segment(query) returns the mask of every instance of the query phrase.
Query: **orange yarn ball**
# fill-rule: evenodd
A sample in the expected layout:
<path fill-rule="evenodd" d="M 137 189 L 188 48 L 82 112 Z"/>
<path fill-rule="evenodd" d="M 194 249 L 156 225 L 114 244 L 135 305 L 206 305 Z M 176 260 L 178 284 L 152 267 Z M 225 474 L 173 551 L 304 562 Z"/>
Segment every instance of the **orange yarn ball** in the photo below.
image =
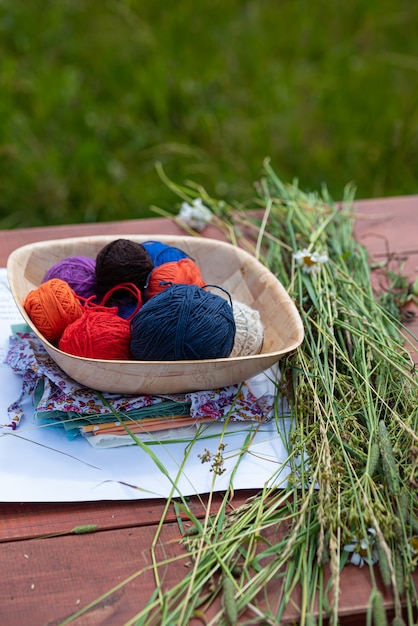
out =
<path fill-rule="evenodd" d="M 41 334 L 50 342 L 55 342 L 59 340 L 65 328 L 81 316 L 83 312 L 83 308 L 73 289 L 69 286 L 67 282 L 58 278 L 54 278 L 43 283 L 36 289 L 29 292 L 23 304 L 25 310 L 32 321 Z"/>
<path fill-rule="evenodd" d="M 184 258 L 177 261 L 168 262 L 154 268 L 149 276 L 145 291 L 147 301 L 151 298 L 173 284 L 187 284 L 202 287 L 206 284 L 202 277 L 199 266 L 190 258 Z"/>

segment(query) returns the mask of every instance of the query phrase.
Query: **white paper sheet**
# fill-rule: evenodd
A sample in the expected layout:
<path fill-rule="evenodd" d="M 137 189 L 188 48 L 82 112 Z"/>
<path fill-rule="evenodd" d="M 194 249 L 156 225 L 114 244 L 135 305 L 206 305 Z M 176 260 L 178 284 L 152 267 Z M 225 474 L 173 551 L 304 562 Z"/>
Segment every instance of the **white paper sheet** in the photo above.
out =
<path fill-rule="evenodd" d="M 274 420 L 254 431 L 254 427 L 235 422 L 228 425 L 217 423 L 204 427 L 192 444 L 188 441 L 177 443 L 161 443 L 147 447 L 149 451 L 135 445 L 110 449 L 94 449 L 81 437 L 69 442 L 60 428 L 34 426 L 32 406 L 26 404 L 24 419 L 15 432 L 8 428 L 0 429 L 0 502 L 55 502 L 140 499 L 174 496 L 186 496 L 213 491 L 225 490 L 231 482 L 234 489 L 257 489 L 266 485 L 284 485 L 289 471 L 284 441 L 289 428 L 289 418 Z M 0 424 L 7 422 L 7 407 L 19 397 L 22 379 L 2 363 L 7 351 L 11 324 L 22 322 L 7 284 L 7 275 L 4 267 L 0 270 Z M 223 453 L 225 470 L 220 476 L 211 471 L 211 461 L 203 463 L 200 457 L 207 450 L 215 456 L 221 439 L 226 445 Z M 242 454 L 242 450 L 253 428 L 253 438 L 247 451 Z"/>

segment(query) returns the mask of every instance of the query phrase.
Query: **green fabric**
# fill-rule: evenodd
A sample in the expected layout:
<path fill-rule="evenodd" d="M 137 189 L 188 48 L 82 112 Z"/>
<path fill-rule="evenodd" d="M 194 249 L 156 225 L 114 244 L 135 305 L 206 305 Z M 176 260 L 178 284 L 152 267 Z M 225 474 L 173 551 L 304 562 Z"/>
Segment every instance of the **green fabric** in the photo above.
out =
<path fill-rule="evenodd" d="M 123 421 L 129 424 L 129 421 L 155 417 L 166 417 L 190 414 L 190 403 L 173 401 L 168 399 L 163 399 L 161 402 L 148 406 L 123 412 L 102 414 L 98 413 L 82 413 L 71 411 L 64 411 L 51 409 L 47 411 L 38 411 L 36 408 L 41 400 L 44 389 L 44 381 L 40 380 L 34 392 L 35 419 L 45 425 L 52 425 L 62 427 L 66 432 L 68 438 L 72 440 L 79 434 L 80 427 L 87 425 L 104 423 L 108 422 Z"/>

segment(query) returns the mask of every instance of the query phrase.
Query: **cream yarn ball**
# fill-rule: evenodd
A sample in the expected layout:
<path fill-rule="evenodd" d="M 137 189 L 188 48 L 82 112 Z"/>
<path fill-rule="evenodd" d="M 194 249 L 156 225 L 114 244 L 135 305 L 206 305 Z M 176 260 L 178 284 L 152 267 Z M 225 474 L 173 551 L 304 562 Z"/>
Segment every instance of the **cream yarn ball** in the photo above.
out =
<path fill-rule="evenodd" d="M 235 339 L 233 349 L 230 355 L 232 357 L 253 355 L 259 353 L 262 348 L 264 336 L 264 330 L 259 312 L 245 304 L 232 299 L 232 305 L 236 329 Z"/>

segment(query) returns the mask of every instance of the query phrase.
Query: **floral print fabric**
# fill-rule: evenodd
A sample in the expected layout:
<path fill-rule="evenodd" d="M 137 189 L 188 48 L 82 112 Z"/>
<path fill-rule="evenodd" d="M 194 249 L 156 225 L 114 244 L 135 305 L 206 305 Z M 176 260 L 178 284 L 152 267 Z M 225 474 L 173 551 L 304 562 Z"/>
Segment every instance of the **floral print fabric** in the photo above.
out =
<path fill-rule="evenodd" d="M 34 394 L 40 383 L 43 382 L 43 391 L 35 407 L 35 412 L 43 413 L 48 412 L 76 413 L 85 416 L 93 414 L 109 415 L 114 412 L 124 413 L 163 402 L 167 399 L 183 403 L 190 403 L 190 414 L 197 422 L 210 420 L 219 421 L 227 419 L 238 421 L 267 421 L 272 417 L 275 394 L 275 388 L 267 378 L 260 395 L 260 384 L 254 385 L 258 392 L 252 390 L 252 380 L 218 389 L 165 396 L 157 395 L 124 395 L 99 393 L 80 384 L 65 374 L 48 354 L 40 341 L 33 333 L 23 332 L 10 338 L 10 346 L 5 361 L 14 372 L 22 376 L 22 390 L 19 398 L 8 407 L 9 422 L 4 425 L 16 430 L 24 415 L 23 402 L 30 397 L 34 402 Z"/>

